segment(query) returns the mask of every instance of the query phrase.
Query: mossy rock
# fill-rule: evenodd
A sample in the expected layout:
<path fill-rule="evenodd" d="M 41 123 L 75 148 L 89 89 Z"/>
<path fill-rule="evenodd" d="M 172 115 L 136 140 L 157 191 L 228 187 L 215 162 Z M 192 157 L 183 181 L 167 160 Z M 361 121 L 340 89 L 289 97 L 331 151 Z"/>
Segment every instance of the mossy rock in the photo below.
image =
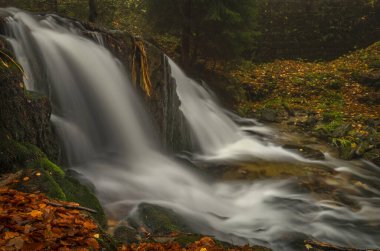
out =
<path fill-rule="evenodd" d="M 0 163 L 1 167 L 0 169 L 0 173 L 8 172 L 13 170 L 27 161 L 33 161 L 41 158 L 46 155 L 37 147 L 31 144 L 27 143 L 21 143 L 16 141 L 12 139 L 8 136 L 0 135 Z"/>
<path fill-rule="evenodd" d="M 88 187 L 82 184 L 74 178 L 66 175 L 62 176 L 55 174 L 54 177 L 55 180 L 64 192 L 67 201 L 71 201 L 79 203 L 82 206 L 93 209 L 98 212 L 92 215 L 95 219 L 102 227 L 106 227 L 106 217 L 103 209 L 99 201 L 95 195 L 91 191 Z"/>
<path fill-rule="evenodd" d="M 344 138 L 333 138 L 332 140 L 332 144 L 336 147 L 338 148 L 339 156 L 341 158 L 345 160 L 350 160 L 354 158 L 355 157 L 356 149 L 356 143 Z"/>
<path fill-rule="evenodd" d="M 315 149 L 305 146 L 295 145 L 287 144 L 282 147 L 289 150 L 290 150 L 304 157 L 304 158 L 318 160 L 324 160 L 325 158 L 324 153 L 319 150 Z"/>
<path fill-rule="evenodd" d="M 104 212 L 98 200 L 91 190 L 86 186 L 82 184 L 77 180 L 64 172 L 61 168 L 49 160 L 43 152 L 37 147 L 31 144 L 18 142 L 8 137 L 3 136 L 0 142 L 0 163 L 2 167 L 0 170 L 1 173 L 10 172 L 14 172 L 19 170 L 23 170 L 23 176 L 31 178 L 26 182 L 17 183 L 15 188 L 26 192 L 41 192 L 52 198 L 76 202 L 82 206 L 90 208 L 98 212 L 92 215 L 99 223 L 102 227 L 106 227 L 106 220 Z"/>
<path fill-rule="evenodd" d="M 121 244 L 129 244 L 133 243 L 138 242 L 138 237 L 137 239 L 138 233 L 138 231 L 130 226 L 126 225 L 121 225 L 117 227 L 116 228 L 113 234 L 113 238 L 115 239 L 116 243 Z"/>
<path fill-rule="evenodd" d="M 363 154 L 363 157 L 368 160 L 379 166 L 380 166 L 380 149 L 373 149 Z"/>
<path fill-rule="evenodd" d="M 159 206 L 147 203 L 143 203 L 139 205 L 137 210 L 134 215 L 127 220 L 132 224 L 130 225 L 136 228 L 142 226 L 148 230 L 151 234 L 158 235 L 168 235 L 174 232 L 182 232 L 186 233 L 188 232 L 192 232 L 191 228 L 185 223 L 185 219 L 183 219 L 180 215 L 176 214 L 173 210 L 169 209 Z"/>

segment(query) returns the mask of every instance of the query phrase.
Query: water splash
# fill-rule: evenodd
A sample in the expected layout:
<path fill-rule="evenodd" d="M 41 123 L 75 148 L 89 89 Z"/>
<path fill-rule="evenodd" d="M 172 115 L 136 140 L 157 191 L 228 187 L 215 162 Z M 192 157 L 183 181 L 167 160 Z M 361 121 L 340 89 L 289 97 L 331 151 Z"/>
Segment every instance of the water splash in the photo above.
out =
<path fill-rule="evenodd" d="M 54 114 L 52 120 L 59 130 L 72 166 L 86 175 L 96 186 L 98 194 L 110 212 L 121 217 L 141 202 L 148 202 L 169 207 L 185 217 L 201 233 L 214 235 L 224 240 L 266 244 L 277 250 L 289 250 L 289 233 L 331 242 L 336 244 L 362 248 L 380 247 L 379 230 L 380 221 L 378 197 L 364 197 L 358 188 L 354 193 L 360 208 L 355 210 L 328 200 L 318 201 L 306 193 L 299 191 L 295 182 L 291 180 L 244 182 L 212 182 L 196 175 L 187 167 L 161 153 L 148 133 L 146 113 L 120 64 L 105 48 L 81 35 L 83 28 L 68 20 L 49 15 L 33 17 L 26 13 L 13 9 L 0 10 L 7 15 L 6 34 L 15 51 L 17 58 L 29 75 L 28 89 L 45 92 L 52 98 Z M 184 85 L 177 78 L 184 114 L 188 114 L 189 122 L 201 127 L 198 138 L 204 152 L 216 156 L 241 156 L 242 143 L 248 150 L 244 155 L 253 154 L 267 158 L 302 158 L 273 145 L 265 145 L 258 141 L 244 141 L 248 138 L 209 99 L 207 92 L 199 88 L 186 86 L 190 80 L 182 78 Z M 198 120 L 193 112 L 203 112 L 205 106 L 213 115 L 198 114 L 212 125 L 219 121 L 215 131 L 201 125 L 203 121 Z M 192 100 L 196 95 L 203 100 L 200 107 Z M 376 168 L 372 168 L 369 172 L 373 174 Z M 349 183 L 348 189 L 355 189 Z M 372 186 L 375 192 L 380 190 Z"/>

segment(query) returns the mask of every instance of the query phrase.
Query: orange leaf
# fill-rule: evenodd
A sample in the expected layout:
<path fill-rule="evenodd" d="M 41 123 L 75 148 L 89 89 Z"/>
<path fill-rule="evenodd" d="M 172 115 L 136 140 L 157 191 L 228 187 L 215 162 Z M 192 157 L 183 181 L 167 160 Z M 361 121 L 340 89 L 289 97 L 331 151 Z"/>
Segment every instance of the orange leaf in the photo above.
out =
<path fill-rule="evenodd" d="M 37 210 L 34 210 L 29 213 L 32 217 L 38 217 L 42 216 L 43 213 L 41 211 Z"/>
<path fill-rule="evenodd" d="M 83 226 L 87 229 L 94 229 L 98 227 L 92 222 L 88 221 L 87 221 L 83 223 Z"/>
<path fill-rule="evenodd" d="M 17 236 L 19 236 L 19 233 L 15 232 L 5 232 L 4 240 L 5 239 L 6 240 L 11 239 Z"/>
<path fill-rule="evenodd" d="M 44 248 L 44 244 L 40 242 L 36 242 L 38 243 L 25 243 L 22 250 L 25 251 L 38 251 L 43 249 Z"/>
<path fill-rule="evenodd" d="M 85 242 L 88 246 L 97 250 L 98 248 L 99 250 L 99 245 L 96 239 L 92 238 L 89 238 L 85 240 Z"/>

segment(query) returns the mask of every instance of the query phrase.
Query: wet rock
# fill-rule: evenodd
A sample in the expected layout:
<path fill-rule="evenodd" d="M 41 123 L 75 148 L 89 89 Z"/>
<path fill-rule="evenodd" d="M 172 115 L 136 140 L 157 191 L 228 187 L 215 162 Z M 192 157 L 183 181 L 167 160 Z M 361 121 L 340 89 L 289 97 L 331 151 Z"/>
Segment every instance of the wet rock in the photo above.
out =
<path fill-rule="evenodd" d="M 282 147 L 289 150 L 291 150 L 304 157 L 304 158 L 317 160 L 321 160 L 325 159 L 324 153 L 319 150 L 314 149 L 309 147 L 297 145 L 287 144 Z"/>
<path fill-rule="evenodd" d="M 307 129 L 313 127 L 318 123 L 318 119 L 313 115 L 308 115 L 308 116 L 301 119 L 296 122 L 296 125 L 305 129 Z"/>
<path fill-rule="evenodd" d="M 121 225 L 117 227 L 114 232 L 113 235 L 114 238 L 117 243 L 125 244 L 129 244 L 137 242 L 140 238 L 139 237 L 138 231 L 130 226 L 126 225 Z"/>
<path fill-rule="evenodd" d="M 265 109 L 260 110 L 260 120 L 264 121 L 265 122 L 278 122 L 279 120 L 279 115 L 277 110 L 268 108 L 263 108 Z"/>
<path fill-rule="evenodd" d="M 130 218 L 128 220 L 133 228 L 137 229 L 141 228 L 146 229 L 149 233 L 154 235 L 163 236 L 168 235 L 174 232 L 184 232 L 182 233 L 192 232 L 191 228 L 187 225 L 185 219 L 170 209 L 155 205 L 146 203 L 143 203 L 139 205 L 137 210 L 134 215 Z"/>
<path fill-rule="evenodd" d="M 363 157 L 368 160 L 379 166 L 380 166 L 380 149 L 373 149 L 363 154 Z"/>
<path fill-rule="evenodd" d="M 356 144 L 355 144 L 352 142 L 343 138 L 335 138 L 332 140 L 332 144 L 338 149 L 339 157 L 345 160 L 350 160 L 356 157 Z"/>
<path fill-rule="evenodd" d="M 283 105 L 283 107 L 287 113 L 290 117 L 294 117 L 295 115 L 295 111 L 289 107 L 289 105 L 285 103 L 281 104 Z"/>
<path fill-rule="evenodd" d="M 141 89 L 143 79 L 142 74 L 142 69 L 139 61 L 135 62 L 136 72 L 136 81 L 135 85 L 143 98 L 149 111 L 152 115 L 154 127 L 158 131 L 162 144 L 170 151 L 175 152 L 179 152 L 192 149 L 192 142 L 190 136 L 190 130 L 184 117 L 179 108 L 180 102 L 176 92 L 176 86 L 175 81 L 171 76 L 171 70 L 168 61 L 163 52 L 147 41 L 142 41 L 146 52 L 148 65 L 148 72 L 152 86 L 152 92 L 151 96 L 147 96 L 145 92 Z M 133 60 L 131 56 L 136 48 L 134 44 L 135 38 L 125 32 L 113 33 L 106 31 L 99 31 L 102 33 L 105 45 L 128 69 L 132 69 Z M 89 26 L 85 28 L 99 32 L 98 28 Z"/>
<path fill-rule="evenodd" d="M 5 56 L 1 56 L 4 61 L 9 63 L 8 67 L 0 66 L 0 134 L 21 143 L 33 144 L 41 149 L 47 154 L 49 158 L 56 162 L 60 162 L 61 158 L 61 151 L 58 139 L 54 132 L 50 119 L 52 107 L 48 98 L 33 92 L 26 91 L 23 82 L 23 76 L 21 71 L 15 63 L 10 61 Z M 12 56 L 10 50 L 5 52 Z M 5 43 L 0 38 L 0 44 Z"/>

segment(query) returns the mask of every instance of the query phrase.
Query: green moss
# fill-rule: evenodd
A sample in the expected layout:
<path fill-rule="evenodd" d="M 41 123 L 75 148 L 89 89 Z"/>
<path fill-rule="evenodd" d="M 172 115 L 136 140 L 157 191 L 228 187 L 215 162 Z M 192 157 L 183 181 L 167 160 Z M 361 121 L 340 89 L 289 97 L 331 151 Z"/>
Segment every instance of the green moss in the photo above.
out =
<path fill-rule="evenodd" d="M 113 236 L 115 240 L 117 243 L 126 244 L 130 244 L 138 241 L 136 237 L 138 234 L 137 230 L 129 226 L 121 225 L 116 228 L 113 234 Z"/>
<path fill-rule="evenodd" d="M 28 100 L 35 100 L 42 99 L 46 99 L 46 96 L 43 95 L 39 93 L 33 91 L 25 90 L 25 95 Z"/>
<path fill-rule="evenodd" d="M 314 128 L 314 131 L 319 132 L 319 133 L 329 137 L 340 127 L 344 124 L 344 121 L 342 116 L 341 113 L 337 112 L 329 112 L 323 114 L 323 121 L 327 122 L 329 123 L 324 123 L 319 125 Z"/>
<path fill-rule="evenodd" d="M 169 209 L 160 206 L 144 203 L 139 205 L 138 210 L 138 216 L 136 220 L 140 222 L 144 226 L 148 228 L 154 234 L 163 235 L 167 235 L 173 232 L 191 232 L 191 230 L 185 223 L 184 219 L 180 216 L 176 214 L 173 210 Z"/>
<path fill-rule="evenodd" d="M 41 175 L 43 180 L 41 180 L 41 184 L 39 184 L 40 187 L 42 192 L 44 192 L 47 196 L 60 200 L 66 200 L 67 198 L 64 192 L 60 186 L 55 180 L 52 175 L 48 171 L 44 170 L 42 170 L 42 175 Z"/>
<path fill-rule="evenodd" d="M 27 161 L 32 161 L 40 158 L 45 156 L 43 152 L 37 147 L 31 144 L 18 142 L 6 136 L 0 136 L 0 163 L 1 165 L 0 172 L 8 171 L 11 170 L 17 166 L 22 164 Z"/>
<path fill-rule="evenodd" d="M 343 116 L 342 112 L 336 111 L 331 111 L 323 113 L 322 118 L 323 116 L 323 122 L 327 122 L 330 123 L 334 121 L 338 124 L 343 122 Z"/>
<path fill-rule="evenodd" d="M 29 180 L 25 182 L 20 182 L 15 184 L 13 188 L 21 191 L 30 193 L 41 192 L 47 195 L 48 197 L 60 200 L 66 200 L 66 196 L 61 188 L 52 175 L 48 171 L 44 170 L 38 170 L 30 168 L 26 168 L 22 170 L 24 177 L 29 177 Z"/>
<path fill-rule="evenodd" d="M 53 173 L 59 175 L 63 177 L 65 174 L 63 170 L 52 162 L 46 157 L 42 157 L 44 158 L 40 158 L 35 161 L 31 164 L 37 168 L 42 168 L 50 173 Z"/>
<path fill-rule="evenodd" d="M 53 176 L 55 180 L 59 185 L 65 194 L 66 200 L 76 202 L 85 207 L 93 209 L 98 212 L 92 215 L 102 227 L 106 227 L 106 219 L 104 211 L 99 201 L 96 197 L 90 190 L 89 188 L 83 185 L 77 180 L 72 177 L 66 175 L 64 176 L 57 174 Z"/>
<path fill-rule="evenodd" d="M 182 247 L 186 247 L 186 246 L 199 240 L 204 236 L 197 234 L 191 234 L 189 235 L 181 235 L 173 240 L 175 241 L 173 242 L 178 242 Z"/>
<path fill-rule="evenodd" d="M 333 138 L 332 140 L 332 144 L 336 147 L 338 148 L 340 158 L 347 160 L 349 160 L 353 158 L 357 144 L 356 146 L 356 143 L 346 138 Z"/>

